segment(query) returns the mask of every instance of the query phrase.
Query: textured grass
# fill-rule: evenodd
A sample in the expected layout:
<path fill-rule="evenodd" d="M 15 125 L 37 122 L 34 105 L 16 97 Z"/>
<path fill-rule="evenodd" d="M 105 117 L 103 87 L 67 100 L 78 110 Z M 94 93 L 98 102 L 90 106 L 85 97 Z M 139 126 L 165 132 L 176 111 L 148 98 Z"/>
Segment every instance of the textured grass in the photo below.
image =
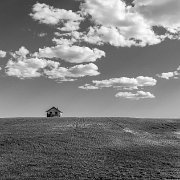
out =
<path fill-rule="evenodd" d="M 0 180 L 9 179 L 34 179 L 81 180 L 92 179 L 101 180 L 110 179 L 114 180 L 143 179 L 155 180 L 162 179 L 180 179 L 180 120 L 175 120 L 119 118 L 48 118 L 16 118 L 12 119 L 0 119 Z"/>

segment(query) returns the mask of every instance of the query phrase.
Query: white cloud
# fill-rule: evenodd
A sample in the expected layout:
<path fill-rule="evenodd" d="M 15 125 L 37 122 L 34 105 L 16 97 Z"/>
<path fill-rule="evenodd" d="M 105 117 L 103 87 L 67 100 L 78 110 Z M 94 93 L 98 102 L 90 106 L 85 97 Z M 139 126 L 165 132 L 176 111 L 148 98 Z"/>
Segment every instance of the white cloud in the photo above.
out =
<path fill-rule="evenodd" d="M 134 44 L 135 46 L 135 42 L 132 40 L 126 40 L 125 38 L 120 32 L 117 28 L 113 27 L 108 27 L 103 26 L 99 27 L 90 27 L 88 34 L 83 36 L 82 39 L 87 42 L 94 44 L 103 45 L 101 44 L 108 43 L 113 46 L 122 46 L 120 47 L 130 46 Z"/>
<path fill-rule="evenodd" d="M 79 86 L 80 89 L 91 90 L 99 89 L 99 87 L 88 84 L 86 84 L 82 86 Z"/>
<path fill-rule="evenodd" d="M 52 25 L 57 25 L 61 27 L 57 28 L 61 31 L 74 31 L 79 30 L 81 21 L 84 19 L 80 14 L 80 12 L 74 12 L 70 10 L 60 9 L 55 8 L 51 6 L 47 5 L 43 3 L 36 3 L 33 7 L 32 11 L 34 12 L 29 15 L 33 18 L 33 19 L 45 24 Z"/>
<path fill-rule="evenodd" d="M 54 8 L 51 6 L 47 5 L 43 3 L 36 3 L 33 7 L 32 11 L 34 12 L 29 15 L 33 18 L 33 19 L 39 21 L 41 23 L 53 25 L 59 24 L 58 23 L 62 20 L 80 21 L 84 19 L 77 13 L 70 11 L 72 10 L 67 10 Z"/>
<path fill-rule="evenodd" d="M 55 38 L 54 37 L 52 41 L 56 43 L 58 45 L 62 45 L 69 46 L 74 45 L 72 44 L 76 42 L 76 39 L 72 38 L 72 39 L 58 38 L 60 39 Z"/>
<path fill-rule="evenodd" d="M 31 14 L 32 18 L 39 21 L 40 23 L 51 24 L 53 25 L 58 24 L 58 29 L 61 31 L 59 34 L 60 35 L 62 31 L 71 32 L 66 36 L 67 40 L 72 39 L 71 44 L 74 44 L 76 42 L 86 42 L 98 45 L 102 45 L 107 43 L 113 46 L 122 47 L 140 46 L 143 47 L 147 45 L 152 45 L 157 44 L 161 42 L 166 38 L 173 39 L 180 39 L 178 32 L 180 31 L 180 24 L 179 20 L 180 14 L 180 0 L 165 0 L 161 1 L 151 0 L 134 0 L 134 6 L 128 5 L 122 0 L 79 0 L 82 1 L 80 7 L 81 11 L 75 12 L 70 11 L 62 9 L 57 9 L 45 4 L 37 3 L 33 6 L 33 13 Z M 80 24 L 84 22 L 82 21 L 90 17 L 93 22 L 89 27 L 89 29 L 84 31 L 80 28 Z M 159 35 L 154 32 L 153 28 L 154 26 L 163 27 L 167 30 L 166 34 Z M 78 32 L 79 29 L 82 32 Z"/>
<path fill-rule="evenodd" d="M 123 1 L 119 0 L 85 0 L 85 2 L 81 4 L 82 11 L 86 14 L 90 14 L 95 23 L 98 27 L 99 28 L 95 27 L 95 31 L 96 31 L 95 35 L 91 32 L 92 36 L 101 37 L 104 41 L 116 46 L 125 46 L 125 45 L 129 46 L 133 45 L 140 46 L 150 45 L 160 43 L 162 40 L 162 38 L 156 35 L 152 29 L 152 25 L 148 24 L 146 20 L 134 7 L 130 6 L 126 6 L 126 5 Z M 115 36 L 119 39 L 114 38 Z"/>
<path fill-rule="evenodd" d="M 130 78 L 124 77 L 118 78 L 114 78 L 107 80 L 97 81 L 93 81 L 92 80 L 93 84 L 86 84 L 82 86 L 79 86 L 80 89 L 91 90 L 101 89 L 106 87 L 107 88 L 112 87 L 117 89 L 118 90 L 129 90 L 127 91 L 137 90 L 140 88 L 151 86 L 155 86 L 157 82 L 157 81 L 151 77 L 146 77 L 140 76 L 136 78 Z M 140 90 L 135 93 L 131 92 L 120 92 L 115 95 L 116 97 L 128 99 L 132 99 L 136 100 L 150 98 L 155 98 L 155 96 L 149 92 L 145 92 Z"/>
<path fill-rule="evenodd" d="M 36 58 L 37 59 L 29 59 L 23 60 L 25 61 L 20 60 L 16 62 L 12 61 L 14 60 L 9 60 L 6 67 L 7 71 L 6 72 L 8 76 L 13 76 L 23 79 L 27 78 L 40 77 L 41 75 L 40 71 L 39 73 L 40 68 L 45 68 L 44 63 L 40 62 L 42 61 L 40 60 Z"/>
<path fill-rule="evenodd" d="M 180 71 L 180 65 L 177 69 L 177 71 Z"/>
<path fill-rule="evenodd" d="M 58 45 L 72 45 L 78 42 L 79 43 L 85 40 L 83 39 L 85 35 L 83 32 L 73 31 L 72 32 L 68 32 L 64 33 L 56 32 L 54 33 L 56 37 L 54 39 L 53 37 L 53 42 L 54 42 Z M 61 29 L 59 28 L 58 28 L 59 30 Z"/>
<path fill-rule="evenodd" d="M 180 0 L 164 0 L 160 1 L 154 0 L 134 0 L 134 6 L 128 6 L 121 0 L 106 0 L 108 1 L 100 0 L 84 0 L 84 3 L 82 3 L 82 10 L 86 14 L 90 14 L 96 25 L 104 26 L 104 27 L 112 29 L 117 29 L 119 34 L 128 42 L 127 44 L 129 45 L 129 39 L 132 45 L 143 46 L 147 45 L 151 45 L 159 43 L 167 37 L 172 39 L 172 35 L 168 34 L 165 36 L 160 36 L 154 33 L 153 26 L 164 27 L 166 30 L 175 35 L 174 38 L 179 39 L 179 35 L 176 34 L 180 32 L 180 24 L 179 20 L 180 16 Z M 112 44 L 113 38 L 110 44 Z M 122 43 L 119 43 L 121 47 Z M 100 33 L 103 34 L 103 31 Z"/>
<path fill-rule="evenodd" d="M 12 57 L 8 62 L 6 66 L 6 73 L 8 76 L 12 76 L 17 77 L 21 79 L 33 78 L 42 76 L 46 76 L 46 77 L 51 79 L 55 79 L 59 81 L 73 81 L 77 79 L 78 78 L 88 76 L 95 76 L 99 75 L 98 68 L 95 64 L 91 63 L 83 65 L 83 64 L 78 65 L 70 67 L 70 68 L 61 67 L 59 62 L 44 59 L 36 57 L 32 57 L 28 50 L 24 47 L 21 47 L 19 50 L 14 53 L 11 53 Z"/>
<path fill-rule="evenodd" d="M 157 77 L 164 79 L 168 79 L 166 80 L 173 79 L 179 79 L 180 73 L 180 65 L 175 71 L 169 72 L 164 72 L 160 74 L 157 74 Z"/>
<path fill-rule="evenodd" d="M 22 46 L 17 52 L 16 50 L 14 56 L 20 56 L 18 57 L 22 56 L 20 57 L 26 57 L 29 53 L 29 51 L 26 47 Z"/>
<path fill-rule="evenodd" d="M 0 58 L 5 58 L 7 53 L 4 51 L 0 50 Z"/>
<path fill-rule="evenodd" d="M 168 79 L 167 80 L 174 77 L 175 75 L 176 77 L 176 73 L 174 72 L 168 72 L 166 73 L 158 74 L 157 76 L 164 79 Z"/>
<path fill-rule="evenodd" d="M 59 30 L 64 31 L 75 31 L 80 29 L 80 21 L 68 21 L 62 25 L 64 26 L 60 28 L 59 29 Z"/>
<path fill-rule="evenodd" d="M 67 62 L 74 63 L 81 63 L 90 62 L 94 62 L 98 59 L 104 56 L 105 56 L 105 52 L 100 50 L 96 48 L 95 49 L 91 49 L 87 47 L 73 46 L 67 45 L 69 44 L 66 44 L 62 45 L 58 45 L 54 47 L 46 47 L 43 49 L 39 49 L 39 52 L 34 54 L 37 55 L 35 56 L 46 58 L 58 58 L 63 60 Z"/>
<path fill-rule="evenodd" d="M 88 84 L 83 85 L 85 86 L 81 86 L 78 88 L 85 89 L 99 89 L 107 87 L 113 87 L 119 89 L 129 90 L 138 89 L 140 87 L 142 87 L 155 86 L 157 82 L 158 81 L 151 77 L 138 76 L 137 78 L 130 78 L 126 77 L 114 78 L 106 80 L 97 81 L 94 80 L 92 85 Z"/>
<path fill-rule="evenodd" d="M 47 36 L 47 33 L 42 32 L 38 34 L 39 37 L 43 37 Z"/>
<path fill-rule="evenodd" d="M 119 0 L 105 0 L 107 1 L 101 0 L 85 0 L 84 3 L 82 3 L 81 7 L 82 11 L 86 14 L 90 14 L 95 22 L 98 24 L 101 24 L 106 26 L 110 26 L 112 25 L 117 26 L 122 22 L 120 21 L 124 21 L 125 17 L 126 9 L 126 5 L 123 1 Z"/>
<path fill-rule="evenodd" d="M 18 59 L 17 61 L 9 60 L 6 66 L 6 74 L 9 76 L 14 76 L 20 78 L 20 79 L 33 78 L 42 76 L 43 75 L 42 71 L 43 73 L 44 68 L 56 68 L 59 64 L 58 62 L 43 60 L 45 59 L 33 58 L 27 58 L 23 59 Z"/>
<path fill-rule="evenodd" d="M 134 0 L 136 12 L 137 10 L 148 22 L 151 26 L 161 26 L 174 33 L 178 32 L 180 29 L 180 20 L 179 22 L 180 14 L 180 1 L 178 0 L 163 0 L 159 1 L 155 0 Z"/>
<path fill-rule="evenodd" d="M 77 78 L 87 76 L 96 76 L 100 74 L 98 71 L 98 67 L 95 64 L 92 63 L 83 65 L 82 64 L 74 66 L 69 68 L 59 67 L 49 70 L 45 70 L 44 72 L 49 78 L 54 79 L 58 79 L 62 81 L 67 81 L 71 80 L 71 81 L 76 79 Z"/>
<path fill-rule="evenodd" d="M 85 15 L 89 14 L 94 22 L 96 26 L 90 28 L 88 34 L 84 38 L 86 42 L 92 43 L 96 43 L 100 44 L 104 43 L 108 43 L 114 46 L 127 46 L 129 47 L 133 45 L 136 46 L 142 46 L 157 44 L 161 42 L 166 38 L 175 39 L 179 39 L 180 37 L 178 34 L 180 31 L 180 24 L 179 20 L 180 16 L 180 0 L 165 0 L 161 1 L 153 0 L 136 0 L 133 2 L 135 6 L 127 6 L 124 1 L 120 0 L 84 0 L 81 6 L 82 11 Z M 163 27 L 170 32 L 163 35 L 157 35 L 153 30 L 153 26 Z"/>
<path fill-rule="evenodd" d="M 120 92 L 115 95 L 117 98 L 121 98 L 134 100 L 145 99 L 150 99 L 155 98 L 155 96 L 149 92 L 139 91 L 135 92 L 137 93 L 127 92 Z"/>
<path fill-rule="evenodd" d="M 96 76 L 100 74 L 98 71 L 98 67 L 94 64 L 92 63 L 84 65 L 77 65 L 69 68 L 61 67 L 59 63 L 57 62 L 52 61 L 43 59 L 35 58 L 31 58 L 27 59 L 19 60 L 17 61 L 9 60 L 6 67 L 6 73 L 8 76 L 12 76 L 17 77 L 21 79 L 35 78 L 36 77 L 45 76 L 51 79 L 56 79 L 60 81 L 73 81 L 77 78 L 88 76 Z"/>

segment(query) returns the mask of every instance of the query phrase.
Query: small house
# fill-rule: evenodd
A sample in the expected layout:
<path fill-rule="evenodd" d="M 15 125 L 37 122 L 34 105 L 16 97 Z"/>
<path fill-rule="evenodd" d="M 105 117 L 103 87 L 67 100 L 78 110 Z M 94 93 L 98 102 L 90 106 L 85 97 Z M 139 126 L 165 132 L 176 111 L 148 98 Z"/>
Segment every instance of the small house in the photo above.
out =
<path fill-rule="evenodd" d="M 63 112 L 58 109 L 59 108 L 53 107 L 51 108 L 50 109 L 46 111 L 47 115 L 47 117 L 61 117 Z"/>

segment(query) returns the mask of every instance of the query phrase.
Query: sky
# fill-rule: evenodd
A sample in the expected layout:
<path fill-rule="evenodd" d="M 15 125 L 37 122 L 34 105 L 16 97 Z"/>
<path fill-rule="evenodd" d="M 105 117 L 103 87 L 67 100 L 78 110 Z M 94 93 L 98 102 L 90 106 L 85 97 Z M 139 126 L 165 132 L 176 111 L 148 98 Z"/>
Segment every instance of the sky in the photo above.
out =
<path fill-rule="evenodd" d="M 0 117 L 42 117 L 46 115 L 45 111 L 53 106 L 58 107 L 62 111 L 64 117 L 110 117 L 114 116 L 123 117 L 164 118 L 180 118 L 180 40 L 180 0 L 105 0 L 33 0 L 29 1 L 19 0 L 1 0 L 0 6 Z"/>

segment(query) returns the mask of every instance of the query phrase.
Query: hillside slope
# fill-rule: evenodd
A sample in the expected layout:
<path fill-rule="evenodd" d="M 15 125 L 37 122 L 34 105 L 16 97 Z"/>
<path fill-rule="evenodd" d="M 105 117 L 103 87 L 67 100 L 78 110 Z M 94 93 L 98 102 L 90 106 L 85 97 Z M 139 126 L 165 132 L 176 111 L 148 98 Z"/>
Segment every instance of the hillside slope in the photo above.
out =
<path fill-rule="evenodd" d="M 75 180 L 94 179 L 98 180 L 109 179 L 116 180 L 125 179 L 149 179 L 153 180 L 164 179 L 180 179 L 180 120 L 147 119 L 119 118 L 48 118 L 14 118 L 10 119 L 0 119 L 0 179 L 40 179 Z"/>

